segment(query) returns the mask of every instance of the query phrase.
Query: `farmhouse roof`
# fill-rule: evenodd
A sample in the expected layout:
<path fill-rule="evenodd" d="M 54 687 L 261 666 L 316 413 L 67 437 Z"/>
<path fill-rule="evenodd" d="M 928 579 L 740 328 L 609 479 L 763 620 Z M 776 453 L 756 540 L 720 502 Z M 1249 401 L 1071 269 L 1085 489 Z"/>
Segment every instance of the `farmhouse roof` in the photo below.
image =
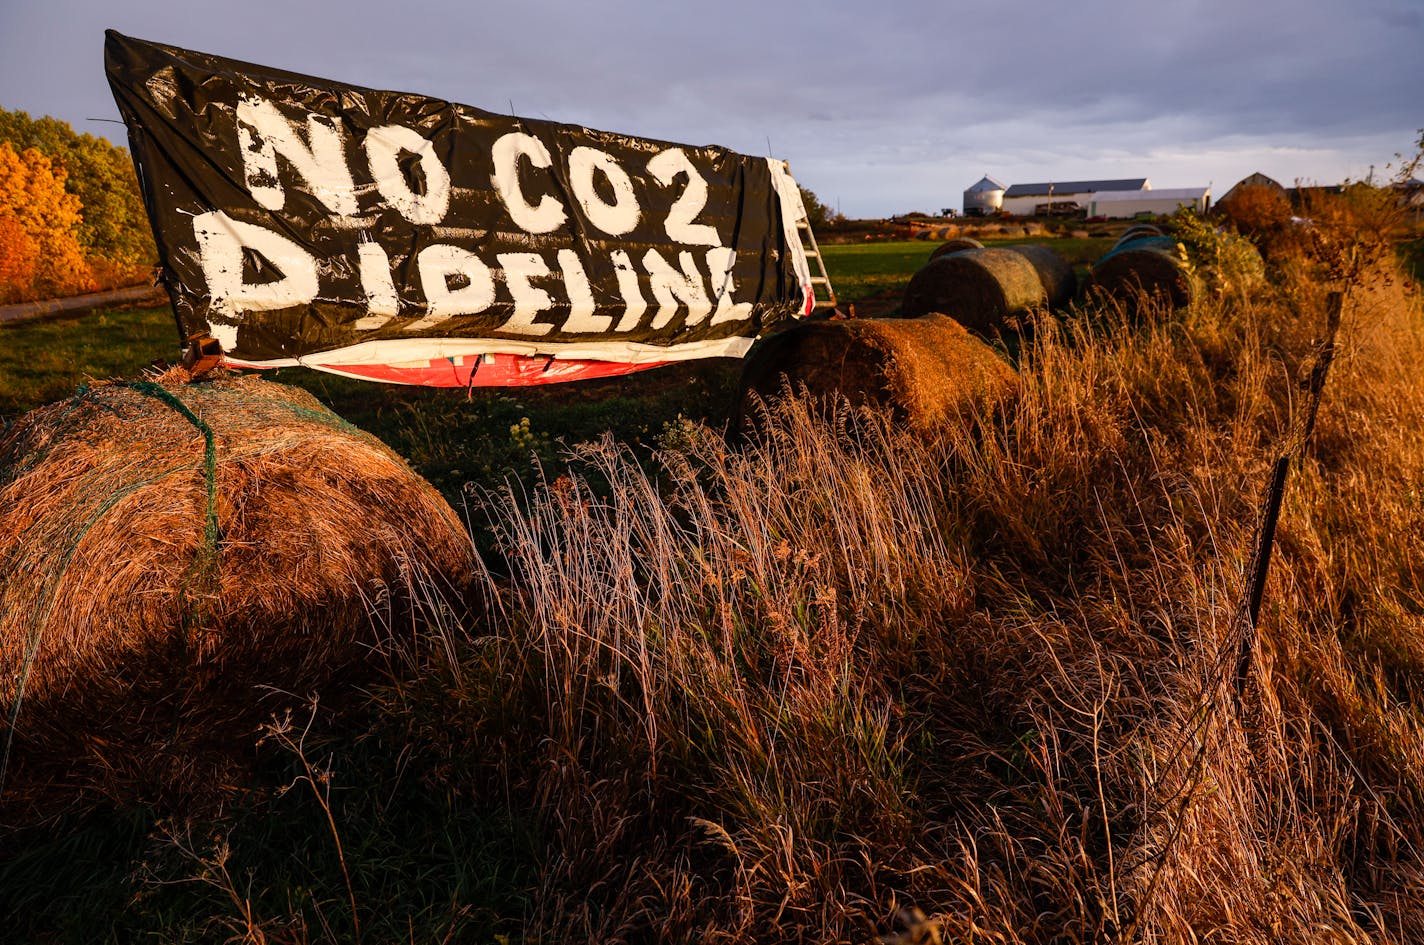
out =
<path fill-rule="evenodd" d="M 1107 191 L 1134 191 L 1147 189 L 1148 183 L 1146 177 L 1136 179 L 1067 181 L 1020 184 L 1011 185 L 1005 193 L 1005 197 L 1034 196 L 1061 195 L 1091 193 Z"/>

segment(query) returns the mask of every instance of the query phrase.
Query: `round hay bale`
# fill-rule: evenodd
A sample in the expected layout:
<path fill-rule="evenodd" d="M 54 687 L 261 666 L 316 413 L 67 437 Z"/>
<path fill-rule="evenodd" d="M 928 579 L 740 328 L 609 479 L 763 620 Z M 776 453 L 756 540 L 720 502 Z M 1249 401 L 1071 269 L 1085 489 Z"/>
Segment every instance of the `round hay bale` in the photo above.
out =
<path fill-rule="evenodd" d="M 1091 285 L 1094 293 L 1131 305 L 1143 297 L 1154 298 L 1178 308 L 1188 306 L 1199 292 L 1198 281 L 1178 252 L 1174 243 L 1170 250 L 1162 246 L 1147 245 L 1157 238 L 1147 238 L 1110 252 L 1095 265 L 1091 273 Z"/>
<path fill-rule="evenodd" d="M 979 248 L 945 255 L 931 261 L 914 275 L 906 289 L 902 306 L 903 316 L 916 317 L 933 312 L 948 314 L 970 330 L 987 337 L 1007 328 L 1008 319 L 1045 305 L 1047 298 L 1036 269 L 1024 255 L 1005 248 Z"/>
<path fill-rule="evenodd" d="M 858 319 L 805 322 L 759 341 L 747 358 L 741 379 L 739 404 L 734 427 L 744 432 L 752 428 L 758 412 L 757 401 L 769 402 L 789 390 L 820 398 L 842 397 L 855 406 L 886 406 L 903 422 L 916 429 L 930 429 L 970 408 L 1001 402 L 1014 394 L 1017 373 L 995 351 L 953 319 L 936 312 L 914 319 Z"/>
<path fill-rule="evenodd" d="M 1056 251 L 1044 244 L 1015 244 L 1002 247 L 1017 253 L 1027 259 L 1034 268 L 1042 286 L 1047 304 L 1055 308 L 1066 304 L 1073 299 L 1077 286 L 1077 281 L 1071 265 Z"/>
<path fill-rule="evenodd" d="M 387 446 L 337 417 L 305 391 L 248 377 L 224 376 L 194 384 L 177 368 L 158 380 L 94 385 L 69 400 L 31 411 L 0 439 L 0 666 L 7 667 L 0 679 L 0 742 L 15 748 L 8 767 L 61 763 L 71 767 L 70 785 L 84 781 L 83 768 L 115 789 L 126 774 L 151 786 L 156 768 L 191 755 L 191 745 L 251 733 L 273 708 L 260 699 L 266 686 L 303 695 L 361 664 L 376 639 L 370 614 L 377 601 L 397 597 L 410 571 L 423 570 L 432 584 L 467 585 L 475 562 L 467 533 L 445 499 Z"/>
<path fill-rule="evenodd" d="M 962 251 L 968 249 L 974 249 L 983 248 L 983 244 L 977 240 L 970 237 L 960 237 L 946 241 L 931 252 L 929 259 L 933 261 L 941 256 Z"/>

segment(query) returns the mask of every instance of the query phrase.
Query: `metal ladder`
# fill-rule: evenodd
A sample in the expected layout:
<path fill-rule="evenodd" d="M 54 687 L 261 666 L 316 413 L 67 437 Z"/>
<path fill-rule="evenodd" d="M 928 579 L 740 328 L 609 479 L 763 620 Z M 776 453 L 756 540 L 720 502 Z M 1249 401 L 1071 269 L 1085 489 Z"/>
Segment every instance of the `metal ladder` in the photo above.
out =
<path fill-rule="evenodd" d="M 797 228 L 803 250 L 808 261 L 814 260 L 814 266 L 810 280 L 814 302 L 813 310 L 836 307 L 836 297 L 823 258 L 808 220 L 803 217 L 797 223 Z M 818 287 L 824 287 L 826 298 L 821 298 L 817 293 Z"/>

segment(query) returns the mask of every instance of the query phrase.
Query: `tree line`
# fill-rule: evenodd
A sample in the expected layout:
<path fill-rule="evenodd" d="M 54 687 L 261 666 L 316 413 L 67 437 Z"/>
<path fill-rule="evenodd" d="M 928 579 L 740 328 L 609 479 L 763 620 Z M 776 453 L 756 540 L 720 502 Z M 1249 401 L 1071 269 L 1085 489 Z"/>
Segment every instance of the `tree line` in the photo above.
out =
<path fill-rule="evenodd" d="M 0 303 L 34 300 L 141 283 L 148 279 L 157 254 L 129 152 L 93 135 L 76 133 L 68 123 L 50 117 L 32 118 L 28 113 L 0 108 Z"/>

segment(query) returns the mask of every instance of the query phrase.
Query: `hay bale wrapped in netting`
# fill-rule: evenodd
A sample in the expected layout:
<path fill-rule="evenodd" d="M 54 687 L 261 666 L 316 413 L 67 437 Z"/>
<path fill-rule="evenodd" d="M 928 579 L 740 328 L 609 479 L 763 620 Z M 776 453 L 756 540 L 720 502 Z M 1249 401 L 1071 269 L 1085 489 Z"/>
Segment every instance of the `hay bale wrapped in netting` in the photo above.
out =
<path fill-rule="evenodd" d="M 1116 242 L 1114 248 L 1121 247 L 1133 241 L 1149 237 L 1161 237 L 1166 235 L 1164 231 L 1156 225 L 1148 224 L 1135 224 L 1126 229 Z"/>
<path fill-rule="evenodd" d="M 944 255 L 960 252 L 964 250 L 983 248 L 983 244 L 977 240 L 970 237 L 960 237 L 948 240 L 933 250 L 929 258 L 932 261 Z"/>
<path fill-rule="evenodd" d="M 883 406 L 914 429 L 928 430 L 965 411 L 1004 401 L 1016 391 L 1016 372 L 1003 358 L 952 318 L 936 312 L 917 319 L 858 319 L 804 322 L 760 341 L 749 355 L 743 371 L 736 427 L 744 432 L 755 426 L 761 405 L 790 390 L 819 398 L 843 398 L 854 406 Z"/>
<path fill-rule="evenodd" d="M 1150 249 L 1175 254 L 1180 258 L 1185 259 L 1185 248 L 1176 237 L 1162 234 L 1151 234 L 1143 232 L 1129 238 L 1121 239 L 1099 259 L 1099 264 L 1116 254 L 1129 250 Z"/>
<path fill-rule="evenodd" d="M 1041 243 L 1010 244 L 1004 247 L 1023 256 L 1033 265 L 1043 288 L 1046 302 L 1052 309 L 1066 304 L 1074 298 L 1078 282 L 1071 266 L 1057 251 Z"/>
<path fill-rule="evenodd" d="M 1036 270 L 1025 256 L 1003 247 L 964 250 L 934 259 L 915 273 L 906 289 L 901 309 L 905 317 L 917 317 L 933 312 L 948 314 L 973 332 L 989 338 L 1008 327 L 1010 319 L 1047 304 L 1047 298 Z"/>
<path fill-rule="evenodd" d="M 1171 237 L 1147 236 L 1120 246 L 1105 254 L 1092 269 L 1090 286 L 1092 293 L 1136 308 L 1138 302 L 1145 299 L 1156 299 L 1175 308 L 1186 307 L 1201 292 L 1200 284 L 1178 243 Z"/>
<path fill-rule="evenodd" d="M 0 440 L 0 707 L 6 714 L 4 741 L 44 749 L 66 735 L 116 744 L 163 716 L 159 702 L 198 704 L 207 686 L 245 704 L 256 703 L 256 686 L 313 687 L 363 656 L 373 638 L 369 606 L 417 568 L 433 583 L 467 584 L 475 562 L 467 533 L 447 502 L 388 447 L 337 417 L 304 391 L 248 377 L 224 376 L 194 384 L 179 368 L 156 380 L 98 385 L 24 416 Z M 240 705 L 216 713 L 242 715 Z"/>

